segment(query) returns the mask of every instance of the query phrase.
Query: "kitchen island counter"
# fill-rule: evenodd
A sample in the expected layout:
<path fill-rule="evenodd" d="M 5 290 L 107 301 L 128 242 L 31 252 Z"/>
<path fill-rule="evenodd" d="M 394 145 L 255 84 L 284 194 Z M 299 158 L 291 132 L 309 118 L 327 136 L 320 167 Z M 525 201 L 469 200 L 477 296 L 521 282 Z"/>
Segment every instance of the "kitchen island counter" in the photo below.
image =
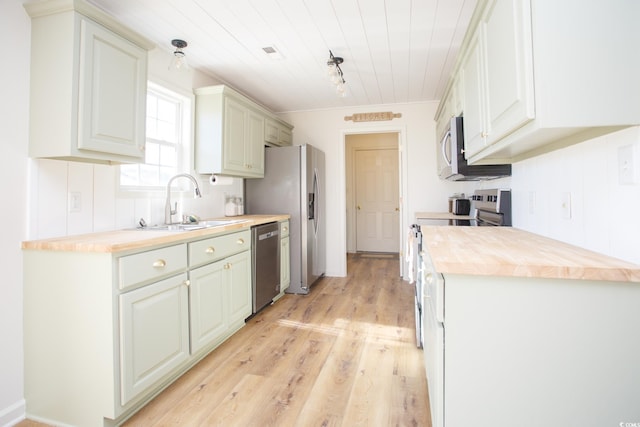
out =
<path fill-rule="evenodd" d="M 464 274 L 486 276 L 532 277 L 539 278 L 618 281 L 627 282 L 640 282 L 640 266 L 552 239 L 515 228 L 509 227 L 454 227 L 422 226 L 423 244 L 438 272 L 444 274 Z"/>

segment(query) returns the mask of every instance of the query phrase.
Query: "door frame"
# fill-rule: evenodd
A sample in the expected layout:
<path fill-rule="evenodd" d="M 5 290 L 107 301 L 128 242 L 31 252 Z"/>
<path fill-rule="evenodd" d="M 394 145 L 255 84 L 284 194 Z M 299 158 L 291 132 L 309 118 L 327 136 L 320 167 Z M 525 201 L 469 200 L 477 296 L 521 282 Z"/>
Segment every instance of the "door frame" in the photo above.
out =
<path fill-rule="evenodd" d="M 406 233 L 402 231 L 407 229 L 406 207 L 407 203 L 405 196 L 408 192 L 407 183 L 408 179 L 406 149 L 407 144 L 406 137 L 406 126 L 402 125 L 384 125 L 382 126 L 371 126 L 354 129 L 343 129 L 341 132 L 342 136 L 341 141 L 344 164 L 341 173 L 344 186 L 340 189 L 343 193 L 346 208 L 342 216 L 345 244 L 346 251 L 355 250 L 355 247 L 349 248 L 348 244 L 349 240 L 348 235 L 355 225 L 354 218 L 355 200 L 347 194 L 347 174 L 351 166 L 347 164 L 347 136 L 357 134 L 396 133 L 398 137 L 397 142 L 399 169 L 399 205 L 400 209 L 399 216 L 399 249 L 398 247 L 399 256 L 400 276 L 404 278 L 404 249 L 406 246 Z"/>

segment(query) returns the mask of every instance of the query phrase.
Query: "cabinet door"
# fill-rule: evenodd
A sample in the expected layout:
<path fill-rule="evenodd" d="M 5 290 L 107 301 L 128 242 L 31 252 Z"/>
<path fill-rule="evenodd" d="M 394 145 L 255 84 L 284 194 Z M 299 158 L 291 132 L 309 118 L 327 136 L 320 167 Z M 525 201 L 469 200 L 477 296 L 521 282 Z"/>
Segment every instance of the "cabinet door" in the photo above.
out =
<path fill-rule="evenodd" d="M 224 97 L 224 118 L 223 141 L 223 172 L 228 173 L 239 173 L 239 177 L 245 175 L 246 167 L 245 141 L 247 138 L 247 108 L 242 104 L 229 97 Z"/>
<path fill-rule="evenodd" d="M 461 68 L 463 81 L 464 93 L 464 145 L 467 158 L 472 155 L 478 152 L 485 147 L 486 137 L 488 130 L 486 127 L 485 110 L 484 102 L 485 98 L 485 74 L 483 68 L 483 32 L 480 26 L 471 40 L 469 46 L 469 50 Z"/>
<path fill-rule="evenodd" d="M 265 142 L 268 142 L 274 144 L 278 144 L 278 125 L 271 120 L 267 119 L 265 121 L 265 129 L 264 138 Z"/>
<path fill-rule="evenodd" d="M 259 177 L 264 177 L 264 117 L 258 113 L 248 109 L 247 120 L 247 138 L 245 141 L 246 148 L 245 146 L 247 173 L 248 176 Z"/>
<path fill-rule="evenodd" d="M 278 141 L 279 145 L 284 146 L 291 146 L 292 144 L 292 133 L 290 129 L 284 127 L 280 127 L 279 129 L 278 136 Z"/>
<path fill-rule="evenodd" d="M 285 290 L 289 287 L 290 283 L 290 244 L 289 237 L 285 237 L 281 239 L 281 260 L 280 258 L 281 263 L 280 272 L 281 276 L 280 283 L 281 289 L 280 287 L 281 292 Z"/>
<path fill-rule="evenodd" d="M 190 272 L 190 291 L 189 300 L 190 304 L 191 354 L 195 354 L 199 350 L 224 336 L 227 328 L 225 301 L 226 271 L 225 267 L 226 263 L 224 260 L 206 265 Z"/>
<path fill-rule="evenodd" d="M 487 145 L 496 142 L 511 132 L 534 118 L 533 68 L 532 58 L 531 23 L 529 0 L 494 0 L 487 8 L 484 22 L 479 28 L 484 28 L 486 39 L 486 115 L 490 131 L 487 136 Z"/>
<path fill-rule="evenodd" d="M 121 405 L 126 404 L 169 374 L 189 357 L 189 325 L 186 274 L 181 274 L 170 278 L 120 295 L 119 300 L 120 319 L 121 397 Z"/>
<path fill-rule="evenodd" d="M 144 159 L 146 95 L 147 84 L 146 51 L 123 39 L 89 20 L 81 19 L 78 124 L 78 149 L 128 156 L 140 159 Z"/>
<path fill-rule="evenodd" d="M 227 302 L 229 309 L 229 325 L 232 326 L 237 323 L 243 322 L 252 312 L 252 291 L 251 268 L 251 251 L 246 251 L 241 253 L 234 255 L 224 260 L 228 281 L 228 297 Z"/>

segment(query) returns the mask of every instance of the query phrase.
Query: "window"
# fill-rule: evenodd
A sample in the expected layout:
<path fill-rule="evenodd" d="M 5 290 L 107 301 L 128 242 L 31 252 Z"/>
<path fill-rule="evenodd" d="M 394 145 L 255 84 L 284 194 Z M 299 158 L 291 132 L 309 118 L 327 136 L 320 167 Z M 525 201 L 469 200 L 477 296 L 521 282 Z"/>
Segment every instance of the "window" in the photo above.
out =
<path fill-rule="evenodd" d="M 164 190 L 169 179 L 178 173 L 187 172 L 185 165 L 188 157 L 187 143 L 190 139 L 190 100 L 186 97 L 150 82 L 148 85 L 147 100 L 145 164 L 120 165 L 119 186 L 122 191 L 149 191 Z"/>

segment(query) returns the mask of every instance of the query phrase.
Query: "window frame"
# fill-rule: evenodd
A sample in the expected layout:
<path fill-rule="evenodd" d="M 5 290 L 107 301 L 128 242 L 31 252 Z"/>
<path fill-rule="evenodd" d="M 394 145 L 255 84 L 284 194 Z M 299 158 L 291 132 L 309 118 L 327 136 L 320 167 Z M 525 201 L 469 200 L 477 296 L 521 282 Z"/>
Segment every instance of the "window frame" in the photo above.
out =
<path fill-rule="evenodd" d="M 189 93 L 182 89 L 176 88 L 172 85 L 167 83 L 147 80 L 147 91 L 152 91 L 157 93 L 162 96 L 179 101 L 181 105 L 180 137 L 181 141 L 178 148 L 176 170 L 176 174 L 183 173 L 192 173 L 193 153 L 194 117 L 195 97 L 193 93 Z M 121 184 L 121 172 L 119 166 L 116 173 L 116 185 L 118 196 L 126 197 L 166 196 L 166 183 L 158 186 L 125 186 Z M 172 188 L 172 193 L 188 191 L 187 185 L 176 183 Z M 146 133 L 145 133 L 145 148 L 147 140 Z M 146 112 L 145 114 L 145 127 L 146 125 Z"/>

